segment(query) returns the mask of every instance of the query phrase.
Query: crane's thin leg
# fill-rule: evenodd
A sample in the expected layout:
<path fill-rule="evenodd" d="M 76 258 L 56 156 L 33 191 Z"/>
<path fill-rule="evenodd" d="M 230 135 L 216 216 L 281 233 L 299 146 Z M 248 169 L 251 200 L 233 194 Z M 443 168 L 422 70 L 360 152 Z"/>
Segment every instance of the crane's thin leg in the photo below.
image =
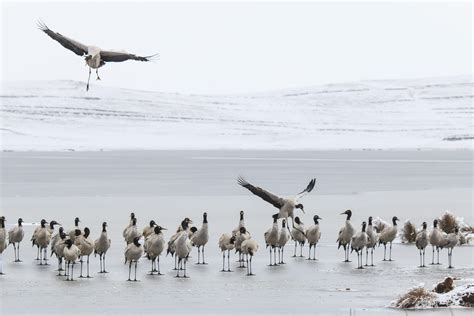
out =
<path fill-rule="evenodd" d="M 285 264 L 284 259 L 284 245 L 281 249 L 281 262 L 279 263 L 284 264 Z"/>
<path fill-rule="evenodd" d="M 228 268 L 227 272 L 233 272 L 230 268 L 230 250 L 228 250 L 227 259 L 228 264 Z"/>
<path fill-rule="evenodd" d="M 58 275 L 56 276 L 61 276 L 61 272 L 60 268 L 61 270 L 60 263 L 60 259 L 61 258 L 57 257 L 58 263 L 58 267 L 57 272 L 58 270 Z"/>
<path fill-rule="evenodd" d="M 40 265 L 43 265 L 44 260 L 44 252 L 42 248 L 40 250 Z M 46 262 L 44 263 L 45 265 L 46 263 Z"/>
<path fill-rule="evenodd" d="M 84 277 L 82 273 L 83 269 L 83 260 L 81 255 L 80 260 L 80 266 L 81 270 L 79 278 L 83 278 Z"/>
<path fill-rule="evenodd" d="M 247 253 L 246 255 L 247 269 L 247 275 L 251 275 L 250 272 L 249 257 L 248 259 L 249 255 Z"/>
<path fill-rule="evenodd" d="M 103 266 L 104 268 L 103 273 L 108 273 L 108 271 L 106 271 L 106 255 L 104 252 L 103 259 Z"/>
<path fill-rule="evenodd" d="M 225 272 L 225 252 L 224 250 L 222 254 L 223 258 L 223 267 L 221 271 L 219 272 Z"/>
<path fill-rule="evenodd" d="M 90 275 L 89 271 L 90 269 L 89 270 L 90 255 L 88 255 L 87 260 L 87 278 L 92 278 Z"/>
<path fill-rule="evenodd" d="M 296 239 L 295 242 L 295 246 L 294 255 L 291 257 L 296 257 L 297 243 Z"/>
<path fill-rule="evenodd" d="M 200 264 L 200 246 L 197 247 L 198 255 L 198 260 L 197 264 Z"/>
<path fill-rule="evenodd" d="M 134 281 L 137 281 L 136 274 L 137 276 L 137 264 L 138 260 L 136 260 L 135 263 L 135 276 Z"/>
<path fill-rule="evenodd" d="M 91 69 L 89 66 L 89 74 L 87 83 L 86 87 L 86 91 L 90 90 L 89 89 L 89 85 L 91 73 Z"/>
<path fill-rule="evenodd" d="M 73 274 L 74 266 L 74 262 L 70 265 L 72 266 L 71 269 L 71 273 L 70 280 L 73 281 Z"/>
<path fill-rule="evenodd" d="M 18 256 L 17 254 L 18 259 L 17 257 L 17 262 L 22 262 L 22 260 L 20 260 L 20 254 L 19 250 L 20 246 L 20 243 L 18 243 L 17 250 Z"/>
<path fill-rule="evenodd" d="M 99 254 L 100 266 L 100 272 L 98 273 L 102 273 L 103 269 L 102 254 Z"/>
<path fill-rule="evenodd" d="M 436 250 L 437 250 L 437 265 L 440 265 L 439 259 L 439 255 L 440 249 L 438 246 Z"/>
<path fill-rule="evenodd" d="M 420 248 L 419 252 L 420 262 L 420 266 L 418 267 L 422 267 L 422 251 Z"/>
<path fill-rule="evenodd" d="M 182 277 L 186 278 L 189 276 L 186 276 L 186 268 L 187 258 L 185 258 L 184 261 L 184 276 Z"/>
<path fill-rule="evenodd" d="M 96 69 L 96 73 L 97 77 L 96 80 L 101 80 L 101 78 L 99 76 L 98 72 L 98 68 Z"/>
<path fill-rule="evenodd" d="M 390 242 L 390 252 L 388 253 L 390 253 L 389 257 L 389 261 L 393 261 L 391 257 L 392 247 L 392 242 Z"/>
<path fill-rule="evenodd" d="M 374 266 L 373 262 L 373 258 L 374 248 L 372 248 L 371 251 L 371 266 Z"/>
<path fill-rule="evenodd" d="M 425 249 L 427 248 L 423 248 L 423 267 L 426 267 L 425 263 L 425 259 L 426 255 L 425 254 Z"/>
<path fill-rule="evenodd" d="M 383 261 L 387 261 L 386 258 L 386 244 L 384 244 L 384 257 Z"/>
<path fill-rule="evenodd" d="M 431 265 L 434 265 L 435 263 L 434 264 L 435 248 L 433 244 L 432 246 L 432 261 Z"/>
<path fill-rule="evenodd" d="M 66 275 L 66 262 L 64 260 L 62 256 L 60 259 L 59 257 L 60 262 L 59 260 L 60 264 L 60 271 L 63 271 L 64 271 L 64 275 Z M 64 270 L 63 270 L 62 266 L 63 260 L 64 262 Z"/>
<path fill-rule="evenodd" d="M 129 264 L 129 277 L 127 281 L 131 281 L 131 277 L 130 279 L 131 275 L 131 269 L 132 261 L 130 261 Z"/>
<path fill-rule="evenodd" d="M 0 254 L 0 275 L 4 275 L 2 267 L 3 267 L 3 256 L 4 255 Z"/>
<path fill-rule="evenodd" d="M 207 263 L 205 261 L 205 246 L 202 246 L 202 264 L 206 265 Z"/>
<path fill-rule="evenodd" d="M 250 267 L 250 275 L 254 275 L 252 271 L 252 263 L 253 255 L 251 255 L 250 258 L 250 263 L 249 261 Z"/>

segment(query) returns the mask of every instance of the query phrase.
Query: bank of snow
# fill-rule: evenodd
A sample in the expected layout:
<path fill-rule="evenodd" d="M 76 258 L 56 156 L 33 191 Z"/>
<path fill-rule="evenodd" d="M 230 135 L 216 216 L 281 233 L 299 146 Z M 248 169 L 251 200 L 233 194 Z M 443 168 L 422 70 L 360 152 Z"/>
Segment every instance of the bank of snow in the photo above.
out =
<path fill-rule="evenodd" d="M 434 79 L 385 81 L 369 81 L 357 83 L 335 84 L 249 95 L 234 95 L 222 96 L 173 94 L 94 86 L 87 93 L 83 82 L 63 81 L 2 83 L 1 102 L 2 119 L 0 128 L 3 150 L 68 150 L 169 149 L 356 149 L 368 148 L 395 149 L 436 148 L 444 149 L 459 148 L 473 148 L 473 84 L 471 76 L 462 77 Z"/>

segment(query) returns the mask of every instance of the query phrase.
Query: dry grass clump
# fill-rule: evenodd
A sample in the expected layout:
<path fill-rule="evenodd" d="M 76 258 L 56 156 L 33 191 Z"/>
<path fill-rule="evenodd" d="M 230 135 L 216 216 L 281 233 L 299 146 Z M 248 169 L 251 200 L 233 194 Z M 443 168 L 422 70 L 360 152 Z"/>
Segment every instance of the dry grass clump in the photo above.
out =
<path fill-rule="evenodd" d="M 416 239 L 417 232 L 416 230 L 416 226 L 409 220 L 407 220 L 404 224 L 404 225 L 401 231 L 401 236 L 402 242 L 410 243 L 414 243 Z"/>
<path fill-rule="evenodd" d="M 452 213 L 448 212 L 445 212 L 439 219 L 439 226 L 441 230 L 448 234 L 454 232 L 456 227 L 458 227 L 458 225 L 455 217 Z"/>
<path fill-rule="evenodd" d="M 396 308 L 409 309 L 425 309 L 441 307 L 459 306 L 470 307 L 474 307 L 474 286 L 473 282 L 458 286 L 454 286 L 454 280 L 452 277 L 448 277 L 436 285 L 432 291 L 427 290 L 422 285 L 411 289 L 406 293 L 400 296 L 397 300 L 392 303 L 392 306 Z"/>
<path fill-rule="evenodd" d="M 460 231 L 464 233 L 470 234 L 474 234 L 474 226 L 465 226 L 461 228 Z"/>
<path fill-rule="evenodd" d="M 446 293 L 454 289 L 454 284 L 453 286 L 454 281 L 453 278 L 449 277 L 446 278 L 446 279 L 441 282 L 437 284 L 433 291 L 437 293 Z"/>
<path fill-rule="evenodd" d="M 474 307 L 474 293 L 472 292 L 467 294 L 463 296 L 462 297 L 461 305 L 467 307 Z"/>
<path fill-rule="evenodd" d="M 420 286 L 421 287 L 416 287 L 411 289 L 406 293 L 398 298 L 394 303 L 394 307 L 406 309 L 414 308 L 415 309 L 423 309 L 429 307 L 434 307 L 436 304 L 436 300 L 437 296 L 435 293 L 431 292 Z"/>

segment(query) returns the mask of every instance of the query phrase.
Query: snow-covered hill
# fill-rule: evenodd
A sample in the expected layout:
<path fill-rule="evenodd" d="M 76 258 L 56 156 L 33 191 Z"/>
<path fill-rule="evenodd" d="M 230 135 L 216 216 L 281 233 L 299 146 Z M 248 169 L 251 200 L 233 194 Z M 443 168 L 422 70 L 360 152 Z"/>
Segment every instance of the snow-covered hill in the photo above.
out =
<path fill-rule="evenodd" d="M 469 76 L 461 77 L 414 80 L 380 81 L 367 81 L 356 83 L 334 84 L 248 95 L 185 95 L 92 86 L 90 92 L 85 92 L 85 83 L 69 81 L 25 82 L 3 82 L 1 94 L 1 146 L 3 150 L 69 150 L 164 149 L 314 149 L 375 148 L 390 149 L 413 148 L 472 148 L 474 135 L 473 79 Z"/>

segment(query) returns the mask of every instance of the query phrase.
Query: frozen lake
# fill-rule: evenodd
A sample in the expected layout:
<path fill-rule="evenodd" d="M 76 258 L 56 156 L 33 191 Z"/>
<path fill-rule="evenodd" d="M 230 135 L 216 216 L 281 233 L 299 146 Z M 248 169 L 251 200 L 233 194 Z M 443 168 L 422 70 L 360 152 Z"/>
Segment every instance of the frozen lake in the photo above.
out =
<path fill-rule="evenodd" d="M 428 287 L 449 275 L 465 280 L 473 277 L 474 255 L 472 246 L 456 247 L 453 253 L 454 270 L 448 270 L 446 250 L 441 255 L 442 265 L 418 269 L 418 252 L 414 245 L 394 244 L 392 262 L 382 262 L 383 248 L 378 248 L 374 258 L 376 267 L 356 270 L 356 254 L 351 255 L 352 263 L 342 263 L 344 252 L 337 250 L 335 240 L 345 217 L 338 214 L 349 208 L 353 211 L 352 219 L 356 227 L 370 215 L 388 220 L 395 214 L 403 222 L 409 218 L 418 225 L 427 220 L 431 228 L 431 221 L 448 209 L 472 225 L 474 221 L 473 192 L 473 152 L 466 150 L 450 151 L 206 151 L 53 152 L 1 152 L 1 172 L 0 213 L 6 217 L 10 226 L 21 216 L 26 222 L 38 222 L 43 218 L 60 222 L 67 229 L 72 228 L 74 217 L 80 216 L 82 226 L 91 228 L 93 240 L 98 237 L 103 220 L 108 222 L 112 246 L 107 257 L 108 275 L 96 274 L 99 268 L 98 258 L 90 259 L 94 278 L 68 282 L 55 276 L 55 259 L 50 266 L 36 266 L 36 249 L 31 248 L 29 240 L 34 226 L 25 226 L 25 239 L 21 248 L 22 263 L 13 263 L 13 251 L 10 247 L 4 252 L 0 307 L 1 314 L 28 313 L 126 314 L 135 313 L 247 313 L 320 313 L 335 315 L 349 315 L 351 308 L 359 315 L 406 314 L 388 307 L 393 299 L 412 286 L 424 283 Z M 210 240 L 206 249 L 207 266 L 189 265 L 189 279 L 174 279 L 173 258 L 162 256 L 161 265 L 163 276 L 148 276 L 149 262 L 143 259 L 139 262 L 138 275 L 140 282 L 126 282 L 129 267 L 123 265 L 124 242 L 121 234 L 132 209 L 137 215 L 140 229 L 152 219 L 170 230 L 165 235 L 166 240 L 187 215 L 200 227 L 203 210 L 209 213 Z M 286 247 L 286 266 L 268 267 L 268 253 L 264 247 L 263 234 L 271 225 L 274 208 L 235 183 L 237 175 L 243 175 L 252 183 L 280 195 L 291 195 L 302 190 L 313 176 L 317 178 L 316 189 L 302 200 L 307 214 L 296 211 L 306 225 L 310 225 L 314 214 L 321 216 L 322 237 L 316 253 L 317 262 L 309 262 L 301 258 L 291 258 L 293 243 Z M 230 231 L 237 225 L 239 210 L 245 210 L 247 227 L 261 246 L 253 262 L 255 277 L 245 277 L 245 271 L 234 264 L 234 273 L 220 273 L 222 258 L 216 242 L 222 233 Z M 472 309 L 453 309 L 454 315 L 472 315 Z M 451 314 L 449 310 L 436 310 L 437 315 Z M 197 253 L 193 250 L 192 264 L 196 261 Z M 431 315 L 432 310 L 416 314 Z M 426 261 L 432 260 L 429 249 Z"/>

